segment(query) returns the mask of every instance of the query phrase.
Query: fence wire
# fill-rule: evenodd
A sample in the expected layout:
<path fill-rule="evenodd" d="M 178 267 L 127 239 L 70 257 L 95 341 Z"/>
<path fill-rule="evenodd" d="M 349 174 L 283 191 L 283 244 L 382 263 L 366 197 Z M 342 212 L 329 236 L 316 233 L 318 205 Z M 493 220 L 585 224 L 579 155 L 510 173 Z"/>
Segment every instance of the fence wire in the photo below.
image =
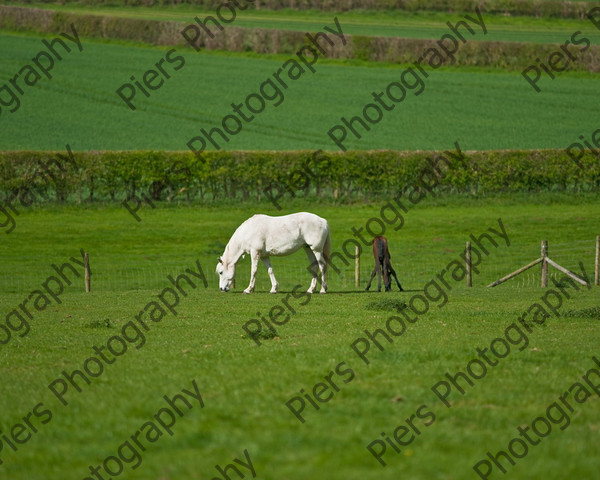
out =
<path fill-rule="evenodd" d="M 108 292 L 113 291 L 150 290 L 159 291 L 172 284 L 167 276 L 175 278 L 189 269 L 205 278 L 191 277 L 203 285 L 205 279 L 209 289 L 218 289 L 218 278 L 215 273 L 216 255 L 163 255 L 158 258 L 128 256 L 116 258 L 104 257 L 90 253 L 92 291 Z M 466 280 L 456 281 L 451 279 L 450 272 L 456 268 L 456 261 L 461 261 L 465 245 L 457 245 L 453 248 L 435 249 L 422 246 L 402 252 L 394 252 L 392 264 L 404 289 L 422 289 L 426 283 L 443 275 L 454 285 L 466 284 Z M 68 259 L 47 255 L 40 255 L 35 257 L 21 258 L 4 258 L 0 265 L 0 293 L 29 293 L 37 289 L 50 275 L 58 275 L 51 265 L 61 266 Z M 521 246 L 513 245 L 497 249 L 491 248 L 488 256 L 482 255 L 481 261 L 477 266 L 477 255 L 473 254 L 474 271 L 473 287 L 485 286 L 540 257 L 540 245 Z M 549 258 L 578 275 L 582 275 L 581 266 L 592 283 L 594 274 L 595 239 L 564 243 L 549 243 Z M 330 290 L 364 290 L 374 266 L 374 260 L 366 248 L 360 256 L 360 286 L 355 287 L 355 266 L 353 257 L 334 258 L 329 269 L 328 280 Z M 273 257 L 271 261 L 281 290 L 290 290 L 297 285 L 308 286 L 311 277 L 306 256 L 301 252 L 285 257 Z M 539 264 L 503 284 L 518 288 L 540 286 L 541 265 Z M 249 282 L 250 260 L 248 256 L 238 264 L 236 279 L 237 290 L 243 290 Z M 83 268 L 71 262 L 80 274 L 78 278 L 69 268 L 64 271 L 73 284 L 65 289 L 83 290 Z M 269 291 L 270 281 L 262 262 L 258 270 L 256 289 L 260 291 Z M 553 286 L 552 279 L 559 282 L 565 275 L 549 265 L 549 285 Z M 371 290 L 378 288 L 375 278 Z M 447 268 L 452 261 L 454 266 Z"/>

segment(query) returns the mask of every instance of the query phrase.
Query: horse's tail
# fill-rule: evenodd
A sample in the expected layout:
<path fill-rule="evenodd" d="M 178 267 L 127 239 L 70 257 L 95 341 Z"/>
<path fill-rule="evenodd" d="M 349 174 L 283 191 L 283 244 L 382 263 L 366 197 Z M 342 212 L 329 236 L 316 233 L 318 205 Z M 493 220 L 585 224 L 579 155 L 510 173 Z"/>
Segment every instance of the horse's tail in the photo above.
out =
<path fill-rule="evenodd" d="M 331 251 L 331 239 L 330 234 L 329 225 L 327 225 L 327 230 L 325 242 L 323 248 L 323 254 L 326 266 L 328 265 L 330 257 Z"/>

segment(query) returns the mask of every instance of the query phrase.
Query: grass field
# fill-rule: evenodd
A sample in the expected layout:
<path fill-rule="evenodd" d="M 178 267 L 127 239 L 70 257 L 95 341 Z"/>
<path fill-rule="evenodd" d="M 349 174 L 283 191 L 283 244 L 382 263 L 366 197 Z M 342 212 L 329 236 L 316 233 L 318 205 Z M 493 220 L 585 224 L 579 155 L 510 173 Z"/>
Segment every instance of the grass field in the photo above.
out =
<path fill-rule="evenodd" d="M 14 452 L 4 439 L 0 459 L 7 479 L 84 478 L 129 439 L 164 406 L 163 396 L 193 390 L 192 380 L 196 380 L 205 408 L 194 400 L 191 411 L 180 401 L 183 413 L 171 431 L 145 445 L 139 466 L 129 450 L 122 449 L 123 478 L 219 478 L 215 465 L 225 466 L 247 450 L 259 478 L 321 478 L 397 478 L 398 474 L 417 479 L 479 478 L 471 468 L 490 451 L 506 450 L 519 425 L 529 425 L 589 370 L 598 351 L 599 327 L 597 287 L 576 291 L 544 325 L 530 324 L 532 331 L 495 367 L 462 394 L 453 391 L 449 410 L 430 389 L 449 373 L 464 371 L 469 360 L 478 357 L 476 349 L 486 347 L 545 293 L 537 286 L 522 287 L 517 280 L 490 290 L 483 286 L 499 272 L 507 273 L 539 255 L 539 239 L 549 239 L 551 257 L 572 269 L 579 257 L 591 274 L 593 244 L 600 207 L 595 198 L 563 200 L 548 197 L 537 205 L 519 200 L 498 199 L 478 204 L 458 200 L 441 205 L 425 201 L 406 214 L 403 229 L 387 232 L 395 266 L 407 292 L 365 293 L 351 285 L 343 284 L 336 272 L 330 272 L 330 294 L 293 298 L 288 294 L 297 284 L 308 285 L 302 252 L 272 262 L 283 293 L 268 296 L 268 278 L 261 265 L 256 295 L 239 295 L 248 277 L 248 258 L 241 264 L 236 292 L 219 294 L 213 269 L 217 257 L 234 228 L 249 215 L 249 208 L 164 207 L 147 211 L 138 225 L 124 210 L 109 206 L 90 208 L 41 208 L 21 213 L 16 229 L 1 243 L 2 277 L 14 278 L 14 288 L 0 299 L 2 319 L 49 277 L 52 263 L 60 265 L 85 247 L 92 259 L 93 293 L 83 294 L 81 278 L 46 309 L 36 313 L 25 336 L 14 335 L 0 350 L 3 385 L 1 430 L 5 435 L 41 402 L 31 420 L 38 431 Z M 584 402 L 574 403 L 569 425 L 552 409 L 551 433 L 508 469 L 511 478 L 593 478 L 597 468 L 598 396 L 592 393 Z M 390 345 L 380 337 L 384 352 L 372 345 L 367 366 L 350 346 L 367 331 L 382 327 L 398 305 L 424 293 L 422 287 L 459 255 L 467 238 L 497 226 L 501 217 L 511 244 L 492 245 L 471 290 L 452 280 L 446 305 L 431 300 L 431 308 Z M 81 369 L 84 361 L 113 337 L 168 285 L 167 274 L 176 276 L 187 268 L 197 271 L 196 259 L 206 275 L 208 289 L 201 281 L 182 298 L 174 316 L 169 311 L 159 323 L 150 322 L 143 346 L 139 340 L 87 385 L 81 378 L 81 394 L 71 387 L 63 405 L 47 387 L 65 371 Z M 333 229 L 333 251 L 340 251 L 345 240 L 379 210 L 379 205 L 345 208 L 323 205 L 312 209 L 328 219 Z M 397 455 L 389 445 L 383 468 L 367 450 L 366 445 L 406 423 L 419 408 L 436 416 L 414 421 L 421 433 Z M 316 412 L 307 402 L 302 425 L 284 404 L 302 389 L 308 391 L 338 366 L 340 390 Z M 242 325 L 287 299 L 296 313 L 259 347 L 243 332 Z M 135 290 L 106 284 L 111 271 L 125 267 L 135 273 L 148 264 L 165 270 L 157 281 L 138 274 L 140 285 Z M 553 241 L 578 246 L 584 238 L 590 242 L 577 252 L 553 249 Z M 310 209 L 309 205 L 295 204 L 294 210 Z M 106 464 L 116 472 L 116 460 Z M 369 266 L 368 255 L 363 255 L 366 270 Z"/>
<path fill-rule="evenodd" d="M 2 109 L 3 132 L 0 149 L 62 150 L 67 142 L 75 150 L 117 150 L 150 149 L 187 150 L 186 143 L 204 128 L 220 127 L 223 117 L 233 113 L 232 102 L 241 103 L 249 94 L 258 92 L 259 85 L 274 74 L 289 57 L 261 58 L 180 50 L 186 64 L 178 71 L 170 70 L 172 77 L 148 98 L 139 92 L 134 102 L 138 110 L 131 111 L 115 91 L 133 75 L 138 79 L 164 57 L 168 49 L 114 45 L 84 41 L 83 52 L 75 51 L 55 66 L 53 79 L 41 79 L 22 94 L 20 107 L 14 114 Z M 542 93 L 536 93 L 519 73 L 457 69 L 440 69 L 431 73 L 420 96 L 409 91 L 404 102 L 357 140 L 350 132 L 345 147 L 360 149 L 446 149 L 458 139 L 465 150 L 524 148 L 565 148 L 583 134 L 590 135 L 600 122 L 598 108 L 586 99 L 593 98 L 597 90 L 596 75 L 563 73 L 554 80 L 541 80 Z M 338 149 L 326 133 L 342 118 L 362 115 L 363 106 L 373 101 L 371 92 L 382 92 L 390 82 L 398 80 L 405 66 L 350 66 L 337 62 L 315 66 L 316 74 L 306 73 L 284 90 L 284 100 L 277 106 L 267 100 L 265 110 L 252 121 L 243 124 L 243 130 L 222 147 L 231 150 Z M 0 69 L 0 75 L 7 79 L 20 70 L 41 47 L 40 37 L 0 34 L 0 48 L 7 53 Z M 109 66 L 98 71 L 99 64 Z"/>
<path fill-rule="evenodd" d="M 598 288 L 572 284 L 551 268 L 550 288 L 539 287 L 540 266 L 494 289 L 485 285 L 540 257 L 540 240 L 548 240 L 550 259 L 592 280 L 600 204 L 597 192 L 570 195 L 548 191 L 490 196 L 428 196 L 391 220 L 388 206 L 384 233 L 376 229 L 386 202 L 358 202 L 349 195 L 343 206 L 330 198 L 281 198 L 281 212 L 267 202 L 232 200 L 207 204 L 157 201 L 156 208 L 142 207 L 138 223 L 119 203 L 18 204 L 14 231 L 6 235 L 8 190 L 0 201 L 0 324 L 0 478 L 19 480 L 157 479 L 223 479 L 226 466 L 230 478 L 290 479 L 476 479 L 475 464 L 492 479 L 592 479 L 597 477 L 600 398 L 600 310 Z M 83 51 L 74 50 L 54 65 L 51 76 L 24 87 L 14 114 L 6 106 L 11 81 L 44 46 L 41 35 L 0 31 L 0 150 L 120 150 L 185 150 L 188 139 L 217 125 L 287 61 L 289 57 L 175 48 L 186 63 L 147 98 L 138 91 L 133 112 L 114 92 L 132 76 L 139 81 L 170 49 L 81 36 Z M 441 68 L 431 72 L 421 95 L 411 94 L 361 138 L 346 141 L 352 149 L 451 150 L 457 140 L 462 150 L 565 148 L 576 141 L 591 141 L 600 124 L 597 74 L 556 72 L 556 79 L 543 78 L 537 94 L 517 71 L 475 68 Z M 338 149 L 326 134 L 342 118 L 360 115 L 365 105 L 408 67 L 404 65 L 319 59 L 315 71 L 291 82 L 279 107 L 272 102 L 225 145 L 226 150 Z M 268 274 L 260 264 L 255 295 L 241 295 L 249 279 L 249 257 L 239 263 L 235 290 L 220 294 L 214 267 L 234 229 L 253 213 L 281 214 L 309 210 L 328 219 L 336 261 L 330 269 L 327 295 L 303 294 L 310 281 L 304 253 L 272 259 L 281 292 L 270 296 Z M 349 12 L 337 14 L 349 34 L 439 38 L 450 15 L 443 12 L 421 14 Z M 487 40 L 564 44 L 574 31 L 591 28 L 589 22 L 489 16 Z M 355 231 L 386 235 L 404 292 L 363 292 L 373 264 L 369 246 L 362 245 L 359 287 L 354 285 L 353 242 Z M 334 17 L 334 13 L 260 10 L 240 14 L 236 26 L 318 31 Z M 52 4 L 42 7 L 83 13 L 192 22 L 193 16 L 210 14 L 185 5 L 174 8 L 92 8 Z M 461 259 L 467 240 L 475 245 L 473 288 L 466 287 Z M 92 292 L 84 293 L 81 250 L 90 253 Z"/>

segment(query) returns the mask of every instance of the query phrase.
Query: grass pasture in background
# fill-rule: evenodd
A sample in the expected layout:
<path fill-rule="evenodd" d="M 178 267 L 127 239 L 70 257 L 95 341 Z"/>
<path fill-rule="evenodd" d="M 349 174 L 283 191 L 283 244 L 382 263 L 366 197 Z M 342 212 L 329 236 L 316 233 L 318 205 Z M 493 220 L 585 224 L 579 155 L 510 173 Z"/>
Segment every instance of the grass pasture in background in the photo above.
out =
<path fill-rule="evenodd" d="M 461 201 L 439 205 L 424 203 L 407 212 L 403 229 L 387 232 L 393 261 L 407 292 L 365 293 L 347 284 L 331 271 L 329 294 L 290 300 L 297 313 L 278 329 L 278 336 L 259 347 L 243 335 L 242 324 L 280 303 L 294 285 L 310 283 L 303 252 L 272 260 L 283 293 L 268 295 L 268 278 L 261 264 L 256 295 L 240 295 L 248 280 L 248 259 L 243 260 L 237 276 L 237 290 L 220 294 L 213 271 L 217 256 L 237 224 L 249 215 L 248 208 L 159 207 L 142 211 L 144 219 L 139 224 L 124 210 L 114 206 L 37 208 L 23 213 L 14 232 L 4 238 L 0 248 L 3 280 L 14 278 L 18 287 L 0 299 L 3 314 L 15 307 L 52 272 L 51 263 L 62 263 L 85 247 L 92 259 L 92 294 L 82 293 L 82 281 L 66 289 L 61 301 L 36 314 L 27 337 L 16 337 L 0 349 L 3 384 L 1 431 L 5 432 L 39 402 L 54 413 L 52 419 L 16 452 L 5 448 L 0 453 L 7 479 L 83 478 L 126 440 L 165 403 L 161 396 L 178 393 L 196 380 L 206 406 L 202 410 L 197 404 L 176 421 L 173 438 L 166 434 L 142 453 L 143 463 L 135 470 L 125 463 L 123 478 L 213 478 L 216 464 L 223 466 L 248 449 L 259 479 L 313 479 L 317 470 L 319 478 L 397 478 L 399 473 L 414 479 L 477 478 L 470 467 L 491 451 L 505 450 L 521 424 L 529 424 L 592 366 L 591 355 L 598 355 L 598 289 L 576 291 L 562 308 L 560 318 L 553 317 L 529 335 L 529 346 L 513 352 L 463 395 L 455 394 L 448 410 L 429 389 L 449 372 L 459 371 L 510 324 L 545 291 L 513 281 L 490 290 L 484 286 L 497 268 L 506 273 L 537 257 L 541 238 L 550 240 L 550 256 L 562 264 L 567 259 L 551 247 L 587 239 L 590 247 L 579 251 L 589 266 L 600 206 L 594 198 L 563 202 L 548 197 L 538 205 L 503 200 L 466 205 Z M 367 367 L 349 347 L 367 329 L 384 328 L 385 319 L 395 314 L 394 302 L 406 301 L 459 254 L 469 236 L 498 226 L 497 218 L 502 218 L 512 245 L 492 248 L 471 288 L 453 283 L 444 308 L 434 307 L 381 352 L 373 345 Z M 73 390 L 66 408 L 45 387 L 64 370 L 72 371 L 93 353 L 93 345 L 103 345 L 167 285 L 166 274 L 176 275 L 193 266 L 198 258 L 210 285 L 189 290 L 174 314 L 150 325 L 142 349 L 132 347 L 79 393 Z M 597 465 L 595 449 L 600 401 L 595 395 L 576 407 L 567 429 L 557 427 L 509 471 L 511 478 L 593 478 Z M 307 408 L 305 425 L 297 422 L 284 403 L 302 388 L 308 391 L 344 360 L 356 376 L 317 411 Z M 387 453 L 385 469 L 366 451 L 366 444 L 401 425 L 424 403 L 437 419 L 399 454 Z M 304 205 L 293 208 L 311 210 L 328 218 L 332 227 L 334 251 L 372 216 L 376 216 L 380 205 L 345 207 Z M 157 282 L 144 277 L 136 288 L 108 285 L 103 278 L 124 267 L 133 271 L 145 262 L 165 268 Z M 432 265 L 426 275 L 418 275 L 423 264 Z M 364 267 L 370 269 L 369 252 L 363 255 Z"/>

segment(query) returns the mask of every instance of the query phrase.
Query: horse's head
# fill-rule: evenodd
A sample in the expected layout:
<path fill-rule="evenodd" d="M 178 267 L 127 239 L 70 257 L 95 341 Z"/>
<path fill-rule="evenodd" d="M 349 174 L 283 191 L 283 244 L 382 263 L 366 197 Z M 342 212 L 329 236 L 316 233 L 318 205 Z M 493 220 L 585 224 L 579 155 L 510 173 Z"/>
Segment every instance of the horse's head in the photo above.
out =
<path fill-rule="evenodd" d="M 235 276 L 235 264 L 233 263 L 223 261 L 222 258 L 218 258 L 218 263 L 216 267 L 216 271 L 219 276 L 219 284 L 220 290 L 224 292 L 228 292 L 232 286 L 234 282 Z"/>

